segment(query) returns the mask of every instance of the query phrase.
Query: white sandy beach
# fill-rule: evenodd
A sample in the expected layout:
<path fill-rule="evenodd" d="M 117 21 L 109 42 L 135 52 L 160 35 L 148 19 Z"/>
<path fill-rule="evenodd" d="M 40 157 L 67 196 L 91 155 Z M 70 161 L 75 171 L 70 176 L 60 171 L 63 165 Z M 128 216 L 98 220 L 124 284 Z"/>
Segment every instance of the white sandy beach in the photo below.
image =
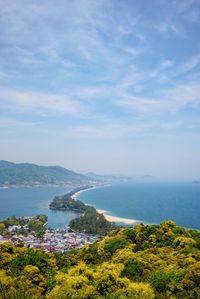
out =
<path fill-rule="evenodd" d="M 108 214 L 107 215 L 108 211 L 97 209 L 98 212 L 103 214 L 107 220 L 111 222 L 115 222 L 127 224 L 135 224 L 140 223 L 140 221 L 132 219 L 120 217 L 114 216 Z"/>

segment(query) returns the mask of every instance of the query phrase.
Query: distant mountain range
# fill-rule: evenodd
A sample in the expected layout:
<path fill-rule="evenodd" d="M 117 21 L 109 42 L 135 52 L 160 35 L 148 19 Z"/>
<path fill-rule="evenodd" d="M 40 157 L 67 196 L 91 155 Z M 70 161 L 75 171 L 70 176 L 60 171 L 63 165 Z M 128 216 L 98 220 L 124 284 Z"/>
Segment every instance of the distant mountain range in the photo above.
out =
<path fill-rule="evenodd" d="M 59 166 L 39 166 L 34 164 L 26 163 L 22 163 L 18 164 L 6 161 L 0 160 L 0 187 L 19 186 L 29 186 L 52 185 L 74 185 L 89 184 L 96 183 L 93 181 L 98 181 L 89 177 L 64 168 Z"/>
<path fill-rule="evenodd" d="M 0 160 L 0 187 L 25 186 L 57 185 L 61 186 L 72 185 L 95 185 L 104 183 L 121 182 L 130 180 L 131 178 L 126 176 L 114 175 L 100 175 L 90 172 L 86 174 L 80 174 L 60 166 L 40 166 L 35 164 L 27 163 L 15 163 L 7 161 Z"/>

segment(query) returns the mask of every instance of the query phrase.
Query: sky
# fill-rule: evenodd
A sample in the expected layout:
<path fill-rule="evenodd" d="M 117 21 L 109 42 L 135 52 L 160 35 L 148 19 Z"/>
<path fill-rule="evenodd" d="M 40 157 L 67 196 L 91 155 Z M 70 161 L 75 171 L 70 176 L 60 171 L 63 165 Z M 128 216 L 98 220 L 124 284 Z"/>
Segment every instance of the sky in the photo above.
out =
<path fill-rule="evenodd" d="M 157 178 L 174 179 L 200 179 L 200 0 L 80 0 L 45 0 L 41 1 L 29 0 L 0 0 L 0 159 L 16 162 L 29 162 L 44 165 L 59 165 L 83 173 L 91 171 L 102 174 L 121 174 L 135 176 L 151 175 Z"/>

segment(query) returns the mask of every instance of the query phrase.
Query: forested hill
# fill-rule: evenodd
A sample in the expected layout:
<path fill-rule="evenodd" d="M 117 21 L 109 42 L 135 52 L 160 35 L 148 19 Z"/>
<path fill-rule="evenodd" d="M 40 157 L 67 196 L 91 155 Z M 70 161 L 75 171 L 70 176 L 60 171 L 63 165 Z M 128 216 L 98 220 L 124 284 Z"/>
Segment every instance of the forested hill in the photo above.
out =
<path fill-rule="evenodd" d="M 22 163 L 18 164 L 6 161 L 0 160 L 0 186 L 21 185 L 37 185 L 54 184 L 58 185 L 73 184 L 87 184 L 91 182 L 90 178 L 59 166 L 39 166 L 34 164 L 26 163 Z"/>
<path fill-rule="evenodd" d="M 42 251 L 24 247 L 21 243 L 14 247 L 9 243 L 0 243 L 0 299 L 96 299 L 174 299 L 179 298 L 200 299 L 200 233 L 194 230 L 186 230 L 171 221 L 166 221 L 158 225 L 137 225 L 133 228 L 121 228 L 112 232 L 103 239 L 76 251 L 72 251 L 67 254 L 47 254 Z"/>

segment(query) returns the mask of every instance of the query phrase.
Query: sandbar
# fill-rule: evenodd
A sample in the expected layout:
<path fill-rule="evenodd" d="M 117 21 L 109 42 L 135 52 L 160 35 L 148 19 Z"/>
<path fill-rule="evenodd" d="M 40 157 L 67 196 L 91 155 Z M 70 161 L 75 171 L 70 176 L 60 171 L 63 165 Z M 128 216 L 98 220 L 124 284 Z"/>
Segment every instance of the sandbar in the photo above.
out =
<path fill-rule="evenodd" d="M 74 198 L 72 199 L 77 200 L 79 195 L 83 192 L 85 191 L 89 191 L 88 190 L 96 188 L 97 187 L 90 187 L 85 189 L 84 189 L 77 192 L 72 195 L 71 198 Z"/>

